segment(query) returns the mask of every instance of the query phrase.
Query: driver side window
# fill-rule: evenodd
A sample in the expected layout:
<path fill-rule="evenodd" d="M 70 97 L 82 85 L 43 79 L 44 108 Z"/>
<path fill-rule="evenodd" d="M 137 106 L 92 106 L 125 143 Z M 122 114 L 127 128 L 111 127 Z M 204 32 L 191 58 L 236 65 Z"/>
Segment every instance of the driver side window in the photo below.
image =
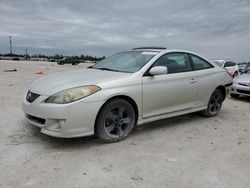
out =
<path fill-rule="evenodd" d="M 168 69 L 168 74 L 175 73 L 191 71 L 192 70 L 188 55 L 183 53 L 172 53 L 164 55 L 157 60 L 153 66 L 166 66 Z"/>

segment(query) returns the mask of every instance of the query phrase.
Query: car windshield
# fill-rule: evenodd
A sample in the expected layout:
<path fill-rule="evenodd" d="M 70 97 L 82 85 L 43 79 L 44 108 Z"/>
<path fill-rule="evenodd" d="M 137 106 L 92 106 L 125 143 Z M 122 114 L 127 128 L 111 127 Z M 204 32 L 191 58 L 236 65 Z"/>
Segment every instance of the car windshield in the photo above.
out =
<path fill-rule="evenodd" d="M 217 64 L 217 65 L 222 67 L 224 62 L 222 61 L 217 61 L 219 60 L 215 61 L 217 60 L 213 61 L 213 63 Z"/>
<path fill-rule="evenodd" d="M 128 51 L 126 52 L 121 52 L 113 55 L 102 60 L 98 62 L 94 65 L 89 68 L 91 68 L 114 71 L 121 72 L 133 73 L 138 71 L 149 61 L 156 55 L 158 54 L 158 52 L 148 51 Z"/>

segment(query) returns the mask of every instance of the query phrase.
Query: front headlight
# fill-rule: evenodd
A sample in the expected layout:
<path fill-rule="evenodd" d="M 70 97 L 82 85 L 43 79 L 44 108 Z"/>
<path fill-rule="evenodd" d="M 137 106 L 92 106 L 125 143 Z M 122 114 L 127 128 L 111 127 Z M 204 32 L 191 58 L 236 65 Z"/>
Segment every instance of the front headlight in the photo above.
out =
<path fill-rule="evenodd" d="M 50 103 L 63 104 L 70 103 L 76 101 L 93 94 L 101 90 L 101 88 L 97 86 L 84 86 L 82 87 L 78 87 L 65 90 L 55 94 L 51 96 L 45 100 L 45 103 Z"/>

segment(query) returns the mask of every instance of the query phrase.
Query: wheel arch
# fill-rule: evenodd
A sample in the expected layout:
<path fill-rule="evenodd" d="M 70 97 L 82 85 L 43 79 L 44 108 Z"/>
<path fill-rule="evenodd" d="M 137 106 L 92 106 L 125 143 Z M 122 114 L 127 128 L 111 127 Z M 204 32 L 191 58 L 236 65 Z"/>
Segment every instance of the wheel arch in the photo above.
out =
<path fill-rule="evenodd" d="M 219 89 L 223 94 L 223 102 L 225 100 L 226 96 L 226 90 L 225 86 L 219 85 L 221 86 L 219 86 L 215 89 Z"/>
<path fill-rule="evenodd" d="M 139 114 L 138 106 L 134 99 L 133 99 L 130 97 L 126 95 L 116 95 L 118 96 L 113 96 L 106 100 L 106 101 L 101 107 L 98 112 L 95 120 L 94 131 L 95 133 L 96 131 L 96 123 L 99 115 L 101 111 L 105 104 L 106 104 L 112 100 L 119 99 L 123 99 L 127 101 L 131 104 L 135 111 L 136 121 L 135 125 L 136 125 L 138 120 Z"/>

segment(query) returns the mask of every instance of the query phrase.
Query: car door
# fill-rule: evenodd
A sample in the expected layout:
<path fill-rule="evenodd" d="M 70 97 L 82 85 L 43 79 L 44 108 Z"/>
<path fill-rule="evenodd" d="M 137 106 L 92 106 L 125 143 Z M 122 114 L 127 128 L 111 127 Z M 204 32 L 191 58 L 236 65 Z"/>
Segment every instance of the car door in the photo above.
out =
<path fill-rule="evenodd" d="M 183 110 L 191 108 L 195 105 L 193 103 L 196 92 L 196 82 L 189 58 L 187 54 L 183 53 L 169 53 L 162 56 L 154 63 L 152 67 L 157 66 L 165 66 L 169 69 L 167 74 L 152 76 L 146 72 L 143 78 L 143 118 L 145 118 Z"/>
<path fill-rule="evenodd" d="M 214 66 L 202 58 L 192 54 L 189 54 L 190 59 L 192 64 L 194 74 L 197 81 L 197 92 L 195 96 L 195 100 L 196 106 L 203 106 L 207 105 L 209 99 L 211 95 L 214 90 L 216 85 L 220 82 L 220 73 L 215 73 L 217 72 L 213 70 Z"/>

